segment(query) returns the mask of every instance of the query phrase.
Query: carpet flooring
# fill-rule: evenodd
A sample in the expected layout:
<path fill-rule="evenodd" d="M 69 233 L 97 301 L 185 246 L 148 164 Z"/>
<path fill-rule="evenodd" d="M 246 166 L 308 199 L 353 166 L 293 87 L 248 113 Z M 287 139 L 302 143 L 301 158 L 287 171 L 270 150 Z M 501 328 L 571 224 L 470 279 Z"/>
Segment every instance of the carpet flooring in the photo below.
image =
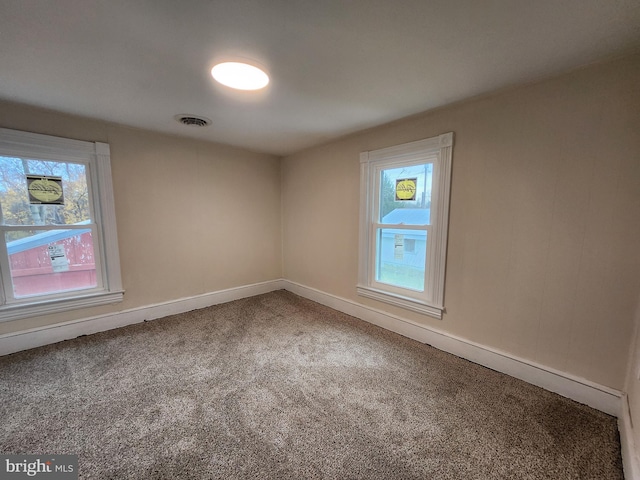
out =
<path fill-rule="evenodd" d="M 578 403 L 385 330 L 284 291 L 266 294 L 26 351 L 0 358 L 0 452 L 7 454 L 78 454 L 80 478 L 95 479 L 600 479 L 623 479 L 616 419 Z"/>

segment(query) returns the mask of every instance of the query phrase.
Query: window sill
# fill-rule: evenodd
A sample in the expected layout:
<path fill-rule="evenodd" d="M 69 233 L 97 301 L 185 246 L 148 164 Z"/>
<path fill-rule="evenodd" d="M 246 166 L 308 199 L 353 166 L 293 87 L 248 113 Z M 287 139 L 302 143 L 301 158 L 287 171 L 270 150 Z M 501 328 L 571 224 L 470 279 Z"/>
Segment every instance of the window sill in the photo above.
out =
<path fill-rule="evenodd" d="M 396 306 L 402 308 L 433 317 L 437 319 L 442 319 L 443 308 L 431 305 L 421 301 L 407 297 L 402 296 L 383 291 L 366 286 L 359 285 L 357 288 L 357 293 L 361 296 L 369 298 Z"/>
<path fill-rule="evenodd" d="M 5 305 L 0 308 L 0 322 L 10 321 L 25 318 L 59 313 L 71 310 L 118 303 L 123 301 L 124 291 L 119 291 L 115 292 L 103 292 L 70 298 L 40 301 L 28 303 L 15 304 Z"/>

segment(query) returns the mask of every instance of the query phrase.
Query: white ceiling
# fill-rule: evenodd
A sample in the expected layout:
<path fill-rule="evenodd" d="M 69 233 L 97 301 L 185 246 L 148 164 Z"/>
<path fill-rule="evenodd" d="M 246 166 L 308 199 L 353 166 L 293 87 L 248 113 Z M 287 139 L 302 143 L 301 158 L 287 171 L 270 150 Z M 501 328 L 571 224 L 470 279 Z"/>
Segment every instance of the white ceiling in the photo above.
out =
<path fill-rule="evenodd" d="M 336 137 L 493 90 L 550 76 L 585 64 L 640 50 L 640 0 L 182 0 L 0 0 L 0 98 L 149 129 L 210 140 L 280 155 L 292 153 Z M 259 93 L 237 92 L 213 83 L 209 70 L 219 60 L 245 58 L 263 65 L 271 75 L 271 86 Z M 185 113 L 206 116 L 214 122 L 207 128 L 187 127 L 176 122 L 173 115 Z"/>

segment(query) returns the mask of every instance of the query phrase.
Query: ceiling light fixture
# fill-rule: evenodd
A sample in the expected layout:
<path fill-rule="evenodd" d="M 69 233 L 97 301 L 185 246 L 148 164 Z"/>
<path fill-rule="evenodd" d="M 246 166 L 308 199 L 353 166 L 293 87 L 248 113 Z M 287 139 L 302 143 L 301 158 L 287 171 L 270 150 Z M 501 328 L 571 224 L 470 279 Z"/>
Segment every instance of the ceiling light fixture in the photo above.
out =
<path fill-rule="evenodd" d="M 257 67 L 245 63 L 235 62 L 225 62 L 216 65 L 212 68 L 211 73 L 214 79 L 220 83 L 231 88 L 242 90 L 258 90 L 267 86 L 269 82 L 269 77 L 264 71 Z"/>

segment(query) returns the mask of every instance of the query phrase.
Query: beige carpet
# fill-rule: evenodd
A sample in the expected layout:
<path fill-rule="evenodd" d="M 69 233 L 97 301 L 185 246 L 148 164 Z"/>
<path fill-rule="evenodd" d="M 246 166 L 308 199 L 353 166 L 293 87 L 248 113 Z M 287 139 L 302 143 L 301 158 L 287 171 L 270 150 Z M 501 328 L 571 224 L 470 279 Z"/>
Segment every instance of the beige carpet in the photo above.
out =
<path fill-rule="evenodd" d="M 267 294 L 48 346 L 0 358 L 0 451 L 4 453 L 79 454 L 80 478 L 129 479 L 513 479 L 623 479 L 616 419 L 610 416 L 525 383 L 368 324 L 284 291 Z"/>

